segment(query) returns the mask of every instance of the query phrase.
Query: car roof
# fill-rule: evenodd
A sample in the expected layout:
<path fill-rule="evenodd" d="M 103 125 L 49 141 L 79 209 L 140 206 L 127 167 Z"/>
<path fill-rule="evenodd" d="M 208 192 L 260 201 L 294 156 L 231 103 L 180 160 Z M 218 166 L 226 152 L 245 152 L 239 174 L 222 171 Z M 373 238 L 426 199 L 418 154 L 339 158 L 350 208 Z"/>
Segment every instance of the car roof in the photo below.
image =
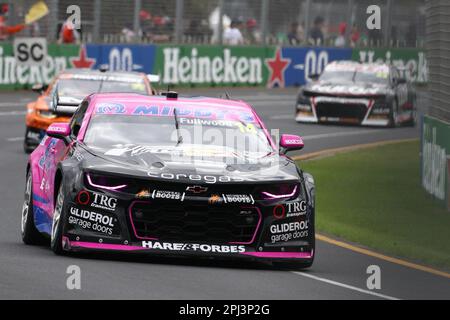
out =
<path fill-rule="evenodd" d="M 359 67 L 374 68 L 390 68 L 390 65 L 386 63 L 380 62 L 374 62 L 368 63 L 366 62 L 364 63 L 356 61 L 348 60 L 342 60 L 338 61 L 334 61 L 330 62 L 327 66 L 332 66 L 347 67 L 350 69 L 354 69 Z"/>
<path fill-rule="evenodd" d="M 195 105 L 195 107 L 203 107 L 211 109 L 230 109 L 254 112 L 253 111 L 252 107 L 248 104 L 242 101 L 207 97 L 201 96 L 180 96 L 177 98 L 169 98 L 163 95 L 150 96 L 132 93 L 96 93 L 90 95 L 91 103 L 121 103 L 125 105 L 130 104 L 137 105 L 135 104 L 149 105 L 153 104 L 183 107 L 185 105 Z"/>

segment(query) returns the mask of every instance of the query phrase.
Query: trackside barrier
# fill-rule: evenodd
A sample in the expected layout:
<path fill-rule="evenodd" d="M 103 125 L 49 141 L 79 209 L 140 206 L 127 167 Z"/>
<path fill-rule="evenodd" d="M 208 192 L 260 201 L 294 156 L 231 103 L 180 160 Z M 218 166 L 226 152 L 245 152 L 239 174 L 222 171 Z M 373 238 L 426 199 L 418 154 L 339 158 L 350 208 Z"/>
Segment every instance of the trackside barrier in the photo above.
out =
<path fill-rule="evenodd" d="M 105 63 L 112 70 L 134 71 L 161 74 L 162 85 L 187 86 L 250 86 L 283 87 L 304 85 L 310 75 L 320 73 L 326 64 L 334 60 L 379 61 L 391 62 L 405 70 L 405 76 L 418 83 L 426 83 L 427 79 L 426 61 L 424 51 L 416 49 L 363 49 L 312 47 L 238 46 L 234 47 L 205 45 L 147 45 L 109 44 L 65 45 L 49 44 L 45 66 L 31 66 L 17 65 L 13 53 L 12 44 L 0 44 L 0 89 L 10 90 L 27 88 L 36 83 L 49 83 L 55 74 L 67 68 L 97 68 Z"/>
<path fill-rule="evenodd" d="M 421 153 L 421 168 L 422 184 L 426 191 L 432 195 L 450 210 L 450 123 L 442 121 L 432 117 L 425 115 L 422 122 Z"/>

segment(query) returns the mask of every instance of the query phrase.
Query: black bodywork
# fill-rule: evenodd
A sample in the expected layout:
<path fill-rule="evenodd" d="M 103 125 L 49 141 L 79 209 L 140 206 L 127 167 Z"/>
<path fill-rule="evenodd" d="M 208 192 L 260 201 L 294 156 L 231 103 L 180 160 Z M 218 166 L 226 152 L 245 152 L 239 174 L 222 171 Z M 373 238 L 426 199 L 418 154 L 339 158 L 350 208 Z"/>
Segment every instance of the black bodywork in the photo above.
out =
<path fill-rule="evenodd" d="M 389 76 L 385 83 L 355 82 L 336 79 L 332 81 L 325 81 L 318 77 L 300 88 L 295 107 L 295 115 L 297 122 L 316 123 L 342 123 L 372 126 L 387 126 L 392 127 L 402 125 L 414 125 L 416 120 L 416 94 L 412 85 L 403 77 L 398 69 L 393 66 L 386 66 L 389 71 Z M 349 71 L 354 69 L 356 62 L 348 63 Z M 339 63 L 345 66 L 345 62 Z"/>
<path fill-rule="evenodd" d="M 202 166 L 198 159 L 189 158 L 171 161 L 170 153 L 147 153 L 138 158 L 108 157 L 97 153 L 79 142 L 68 146 L 67 158 L 60 163 L 59 167 L 66 195 L 64 225 L 64 249 L 75 251 L 87 249 L 109 249 L 121 251 L 145 251 L 162 254 L 220 256 L 288 261 L 292 260 L 304 267 L 311 266 L 314 255 L 314 182 L 311 176 L 301 171 L 292 160 L 285 156 L 269 158 L 265 163 L 246 165 L 227 165 L 214 173 L 202 170 Z M 299 189 L 291 197 L 280 199 L 263 199 L 260 192 L 270 190 L 279 184 L 294 185 Z M 97 214 L 108 217 L 95 230 L 85 226 L 90 222 L 102 219 Z M 120 190 L 108 190 L 100 186 L 103 180 L 104 184 L 127 185 Z M 83 218 L 85 212 L 95 212 L 95 217 Z M 275 171 L 271 163 L 279 166 Z"/>

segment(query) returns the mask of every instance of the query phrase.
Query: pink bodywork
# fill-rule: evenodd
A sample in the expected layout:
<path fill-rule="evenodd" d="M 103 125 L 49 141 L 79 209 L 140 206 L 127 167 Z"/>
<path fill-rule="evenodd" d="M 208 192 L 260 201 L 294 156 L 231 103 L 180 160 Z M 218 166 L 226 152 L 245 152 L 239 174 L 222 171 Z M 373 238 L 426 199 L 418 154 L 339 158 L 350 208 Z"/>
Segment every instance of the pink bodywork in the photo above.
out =
<path fill-rule="evenodd" d="M 154 107 L 158 108 L 158 114 L 153 116 L 174 116 L 173 111 L 175 108 L 181 117 L 207 117 L 211 119 L 236 120 L 242 120 L 247 123 L 254 123 L 259 125 L 265 133 L 269 142 L 276 151 L 277 147 L 263 123 L 250 105 L 241 101 L 228 100 L 202 97 L 169 99 L 165 97 L 122 93 L 107 93 L 103 94 L 92 94 L 86 98 L 89 104 L 76 140 L 83 141 L 89 122 L 94 114 L 116 114 L 142 116 L 146 115 L 135 114 L 137 107 Z M 33 194 L 42 201 L 35 201 L 38 206 L 45 211 L 51 219 L 54 207 L 55 192 L 54 187 L 56 170 L 59 162 L 65 159 L 68 149 L 62 140 L 45 136 L 41 143 L 29 157 L 29 164 L 32 171 L 33 187 Z M 70 126 L 56 123 L 50 126 L 49 130 L 57 134 L 70 135 Z M 296 140 L 300 137 L 293 136 Z"/>
<path fill-rule="evenodd" d="M 67 148 L 62 140 L 53 138 L 46 136 L 38 147 L 30 156 L 30 168 L 32 173 L 33 189 L 33 194 L 36 199 L 32 200 L 34 204 L 38 206 L 51 217 L 54 209 L 54 202 L 55 196 L 54 185 L 55 175 L 58 163 L 65 158 L 65 155 Z M 42 201 L 36 201 L 37 198 Z"/>
<path fill-rule="evenodd" d="M 47 130 L 47 134 L 52 135 L 52 134 L 55 135 L 68 136 L 70 133 L 70 124 L 68 123 L 54 123 L 50 125 Z"/>
<path fill-rule="evenodd" d="M 256 123 L 262 128 L 273 148 L 278 149 L 265 126 L 251 106 L 242 101 L 226 100 L 222 99 L 201 97 L 170 99 L 159 96 L 145 96 L 134 94 L 110 94 L 94 94 L 89 97 L 90 104 L 79 133 L 78 139 L 82 142 L 90 119 L 93 114 L 115 114 L 145 116 L 143 113 L 135 114 L 138 107 L 153 107 L 158 108 L 158 114 L 150 116 L 165 116 L 174 117 L 173 110 L 177 109 L 178 115 L 184 117 L 189 117 L 208 118 L 212 120 L 216 120 L 220 119 L 227 120 L 242 120 L 247 123 Z"/>
<path fill-rule="evenodd" d="M 288 134 L 283 134 L 281 137 L 280 142 L 280 146 L 287 149 L 301 149 L 304 147 L 304 143 L 302 138 L 300 136 Z"/>

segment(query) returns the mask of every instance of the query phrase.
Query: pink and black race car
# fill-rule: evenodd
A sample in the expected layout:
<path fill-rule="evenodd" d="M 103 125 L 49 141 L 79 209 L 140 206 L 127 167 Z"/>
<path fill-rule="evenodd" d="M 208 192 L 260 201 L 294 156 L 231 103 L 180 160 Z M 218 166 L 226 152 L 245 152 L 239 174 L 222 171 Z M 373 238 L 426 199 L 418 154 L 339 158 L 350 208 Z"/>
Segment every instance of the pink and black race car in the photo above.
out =
<path fill-rule="evenodd" d="M 313 263 L 315 246 L 314 223 L 314 182 L 312 177 L 300 169 L 285 153 L 303 148 L 302 138 L 292 135 L 282 135 L 278 146 L 251 107 L 244 102 L 201 97 L 182 98 L 172 91 L 165 96 L 147 96 L 136 94 L 92 94 L 83 100 L 69 123 L 54 123 L 47 129 L 47 134 L 37 148 L 30 156 L 26 172 L 25 199 L 22 212 L 22 239 L 27 244 L 35 244 L 47 237 L 54 252 L 60 254 L 71 251 L 96 250 L 173 255 L 260 259 L 308 268 Z"/>

